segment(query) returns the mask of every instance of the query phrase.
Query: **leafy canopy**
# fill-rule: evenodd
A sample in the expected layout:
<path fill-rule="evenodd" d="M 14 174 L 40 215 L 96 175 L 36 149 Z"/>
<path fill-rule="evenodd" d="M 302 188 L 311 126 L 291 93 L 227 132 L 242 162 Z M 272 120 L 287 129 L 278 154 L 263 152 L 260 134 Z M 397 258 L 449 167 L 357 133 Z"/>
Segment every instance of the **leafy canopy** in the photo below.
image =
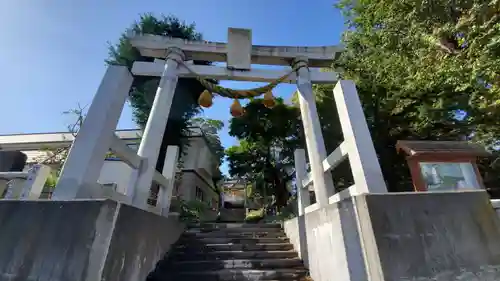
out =
<path fill-rule="evenodd" d="M 233 146 L 226 150 L 227 159 L 229 166 L 229 172 L 231 176 L 244 178 L 255 183 L 260 194 L 276 195 L 278 206 L 284 206 L 289 196 L 287 186 L 294 176 L 293 171 L 293 152 L 300 144 L 300 128 L 299 111 L 295 107 L 284 104 L 283 99 L 277 99 L 277 105 L 271 109 L 264 106 L 261 99 L 253 99 L 245 107 L 245 114 L 240 117 L 230 119 L 229 134 L 239 139 L 239 145 Z"/>
<path fill-rule="evenodd" d="M 345 34 L 344 41 L 348 49 L 336 67 L 342 69 L 343 77 L 355 80 L 359 89 L 367 111 L 376 112 L 379 119 L 371 122 L 383 122 L 390 120 L 385 129 L 389 134 L 413 136 L 437 139 L 448 139 L 467 138 L 489 145 L 498 144 L 500 132 L 500 51 L 500 26 L 497 1 L 395 1 L 391 0 L 373 1 L 368 0 L 362 1 L 342 0 L 338 6 L 344 13 L 349 30 Z"/>
<path fill-rule="evenodd" d="M 345 15 L 347 27 L 343 40 L 346 50 L 333 67 L 340 72 L 343 78 L 355 81 L 379 159 L 390 190 L 399 191 L 412 189 L 407 165 L 403 157 L 395 152 L 395 141 L 402 139 L 443 140 L 471 140 L 492 147 L 499 144 L 500 136 L 500 40 L 498 6 L 497 1 L 421 1 L 365 0 L 361 1 L 341 0 L 337 6 Z M 342 137 L 327 129 L 325 140 L 339 143 Z M 328 86 L 316 87 L 317 97 L 331 92 L 332 88 Z M 326 112 L 320 112 L 327 124 Z M 340 129 L 338 123 L 331 128 Z"/>

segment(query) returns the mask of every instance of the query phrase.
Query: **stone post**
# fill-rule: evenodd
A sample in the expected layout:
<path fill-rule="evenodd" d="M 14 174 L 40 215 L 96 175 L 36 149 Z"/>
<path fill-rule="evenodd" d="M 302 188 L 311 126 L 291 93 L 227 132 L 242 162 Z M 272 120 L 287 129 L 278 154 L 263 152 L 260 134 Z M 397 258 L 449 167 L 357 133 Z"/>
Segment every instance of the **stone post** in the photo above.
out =
<path fill-rule="evenodd" d="M 310 163 L 314 189 L 317 201 L 320 206 L 324 206 L 328 205 L 328 197 L 334 194 L 334 190 L 333 181 L 330 173 L 324 173 L 323 162 L 326 158 L 326 150 L 323 138 L 315 101 L 313 93 L 309 70 L 307 66 L 307 60 L 298 57 L 295 61 L 296 66 L 302 66 L 297 72 L 297 84 L 299 92 L 299 102 L 309 158 Z"/>
<path fill-rule="evenodd" d="M 104 161 L 106 153 L 109 151 L 112 140 L 132 83 L 133 78 L 126 66 L 109 65 L 105 74 L 89 109 L 86 117 L 72 145 L 62 170 L 61 175 L 52 197 L 53 200 L 64 200 L 73 199 L 79 197 L 87 197 L 88 190 L 83 190 L 90 186 L 95 186 L 99 177 Z"/>
<path fill-rule="evenodd" d="M 160 186 L 157 203 L 161 205 L 161 214 L 168 217 L 170 208 L 173 191 L 177 169 L 177 166 L 179 155 L 180 150 L 178 146 L 168 146 L 167 149 L 162 175 L 166 178 L 168 182 L 168 186 Z"/>
<path fill-rule="evenodd" d="M 41 164 L 36 164 L 28 171 L 28 175 L 24 184 L 20 197 L 22 199 L 39 199 L 44 187 L 48 177 L 50 176 L 51 170 L 49 166 Z"/>
<path fill-rule="evenodd" d="M 347 80 L 340 80 L 336 85 L 333 92 L 345 141 L 348 143 L 348 157 L 353 175 L 356 190 L 356 194 L 367 193 L 386 193 L 387 189 L 379 163 L 360 100 L 354 82 Z"/>
<path fill-rule="evenodd" d="M 165 67 L 159 83 L 151 110 L 138 151 L 138 155 L 146 159 L 143 166 L 138 176 L 133 197 L 133 205 L 140 208 L 146 207 L 147 201 L 150 194 L 150 190 L 160 149 L 169 115 L 178 79 L 178 73 L 177 69 L 179 60 L 184 60 L 184 54 L 179 48 L 170 48 L 167 53 Z"/>
<path fill-rule="evenodd" d="M 300 217 L 305 214 L 305 208 L 310 205 L 310 201 L 309 192 L 308 188 L 303 186 L 302 183 L 306 177 L 306 158 L 304 149 L 296 149 L 294 152 L 294 156 L 296 176 L 297 196 L 298 213 Z"/>
<path fill-rule="evenodd" d="M 25 177 L 21 177 L 17 178 L 14 178 L 7 182 L 7 187 L 5 193 L 4 199 L 18 199 L 21 197 L 22 191 L 24 187 L 26 182 Z"/>

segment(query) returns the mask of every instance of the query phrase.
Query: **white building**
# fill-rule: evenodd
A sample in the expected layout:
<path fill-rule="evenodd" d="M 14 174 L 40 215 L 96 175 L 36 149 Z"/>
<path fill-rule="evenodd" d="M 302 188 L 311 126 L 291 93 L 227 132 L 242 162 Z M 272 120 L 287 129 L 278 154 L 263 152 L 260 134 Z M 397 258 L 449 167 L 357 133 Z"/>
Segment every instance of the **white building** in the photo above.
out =
<path fill-rule="evenodd" d="M 205 202 L 214 207 L 218 204 L 219 196 L 213 179 L 219 176 L 218 165 L 218 159 L 209 146 L 205 136 L 198 127 L 192 127 L 189 134 L 185 137 L 190 141 L 186 152 L 182 156 L 183 168 L 177 171 L 179 180 L 174 185 L 174 196 L 187 201 L 197 199 Z M 70 132 L 56 132 L 54 133 L 43 133 L 21 134 L 0 135 L 0 169 L 6 165 L 1 163 L 7 161 L 4 156 L 13 151 L 20 151 L 26 156 L 25 171 L 32 165 L 44 161 L 56 172 L 61 166 L 61 159 L 64 153 L 57 154 L 58 151 L 63 151 L 70 147 L 75 137 Z M 116 184 L 117 191 L 124 193 L 134 176 L 132 167 L 111 155 L 106 158 L 100 174 L 99 183 L 104 184 Z M 134 150 L 138 149 L 142 132 L 136 129 L 117 130 L 115 134 Z M 50 189 L 46 189 L 45 196 L 50 196 Z"/>

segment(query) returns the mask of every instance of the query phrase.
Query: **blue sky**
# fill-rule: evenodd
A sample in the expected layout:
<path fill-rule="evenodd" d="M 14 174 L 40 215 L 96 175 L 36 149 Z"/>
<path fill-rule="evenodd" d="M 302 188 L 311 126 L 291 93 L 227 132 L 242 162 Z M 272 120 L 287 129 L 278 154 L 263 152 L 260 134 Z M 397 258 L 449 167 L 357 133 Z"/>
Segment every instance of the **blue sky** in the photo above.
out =
<path fill-rule="evenodd" d="M 309 46 L 338 44 L 343 28 L 343 21 L 339 12 L 333 7 L 334 1 L 324 0 L 305 1 L 297 0 L 184 0 L 180 1 L 154 0 L 147 1 L 131 0 L 122 1 L 114 0 L 0 0 L 0 28 L 2 37 L 0 47 L 0 98 L 0 134 L 63 131 L 70 120 L 61 113 L 79 104 L 86 105 L 90 103 L 105 70 L 104 60 L 107 56 L 108 42 L 115 43 L 119 36 L 141 13 L 172 14 L 189 23 L 194 22 L 206 41 L 226 41 L 228 27 L 252 28 L 253 32 L 253 43 L 263 45 L 305 45 Z M 217 98 L 213 107 L 204 112 L 202 116 L 228 121 L 230 100 Z M 124 109 L 118 128 L 135 128 L 129 106 Z M 295 85 L 281 85 L 275 91 L 278 95 L 288 99 L 295 89 Z M 223 144 L 227 147 L 237 143 L 224 130 L 221 135 Z M 224 82 L 223 85 L 238 88 L 248 88 L 255 84 L 238 82 Z"/>

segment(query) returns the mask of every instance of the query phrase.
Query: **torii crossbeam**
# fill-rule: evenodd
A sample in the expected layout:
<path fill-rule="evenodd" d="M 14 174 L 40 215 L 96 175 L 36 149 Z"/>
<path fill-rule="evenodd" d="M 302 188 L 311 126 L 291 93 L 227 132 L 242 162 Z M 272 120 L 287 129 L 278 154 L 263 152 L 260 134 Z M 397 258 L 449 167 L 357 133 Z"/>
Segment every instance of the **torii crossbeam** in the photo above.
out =
<path fill-rule="evenodd" d="M 229 28 L 228 35 L 228 43 L 200 41 L 191 41 L 154 35 L 141 35 L 135 36 L 130 39 L 131 44 L 138 49 L 143 56 L 163 59 L 167 57 L 168 51 L 174 48 L 182 50 L 185 60 L 189 61 L 198 60 L 216 62 L 227 62 L 227 67 L 199 65 L 189 65 L 198 75 L 219 80 L 232 80 L 262 82 L 268 82 L 273 81 L 291 71 L 290 65 L 298 58 L 307 59 L 309 68 L 329 67 L 334 59 L 342 52 L 342 46 L 307 47 L 275 46 L 251 46 L 251 30 Z M 132 69 L 133 75 L 146 76 L 162 76 L 165 61 L 156 59 L 155 63 L 147 62 L 135 62 Z M 329 71 L 321 71 L 317 69 L 310 69 L 311 83 L 322 84 L 331 84 L 338 80 L 337 73 Z M 251 69 L 251 64 L 274 65 L 284 66 L 282 70 Z M 193 77 L 193 73 L 182 66 L 178 71 L 178 77 Z M 292 73 L 283 83 L 295 83 L 297 79 L 296 74 Z"/>

